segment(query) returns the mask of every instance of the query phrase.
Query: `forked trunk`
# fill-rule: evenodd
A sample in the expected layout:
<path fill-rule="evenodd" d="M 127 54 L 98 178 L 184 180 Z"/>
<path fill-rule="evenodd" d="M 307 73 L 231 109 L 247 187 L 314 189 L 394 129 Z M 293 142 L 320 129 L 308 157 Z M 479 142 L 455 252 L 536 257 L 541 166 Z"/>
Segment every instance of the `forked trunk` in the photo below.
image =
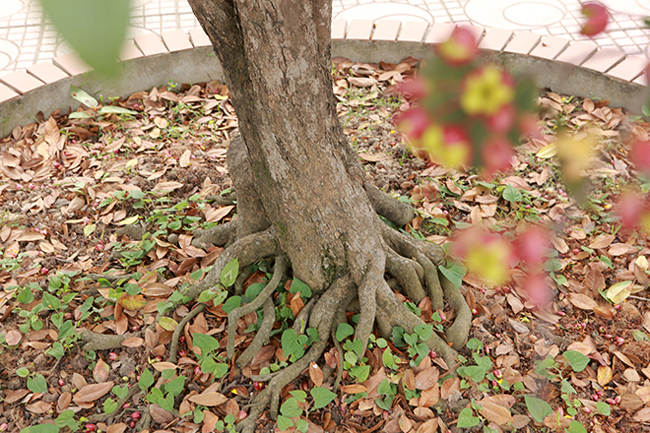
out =
<path fill-rule="evenodd" d="M 238 217 L 256 222 L 257 230 L 264 218 L 272 225 L 282 250 L 290 260 L 294 275 L 317 290 L 327 287 L 335 277 L 349 273 L 358 285 L 369 267 L 383 268 L 385 261 L 380 229 L 363 185 L 363 171 L 348 145 L 337 116 L 331 76 L 330 41 L 331 1 L 279 0 L 244 0 L 231 2 L 220 0 L 189 0 L 195 13 L 211 40 L 225 72 L 226 81 L 231 90 L 231 98 L 239 119 L 240 131 L 245 144 L 245 158 L 250 162 L 250 172 L 263 209 L 240 206 Z M 232 175 L 235 188 L 244 190 L 251 179 L 240 179 L 236 170 Z M 253 194 L 237 194 L 241 204 Z M 258 211 L 260 215 L 245 215 Z"/>

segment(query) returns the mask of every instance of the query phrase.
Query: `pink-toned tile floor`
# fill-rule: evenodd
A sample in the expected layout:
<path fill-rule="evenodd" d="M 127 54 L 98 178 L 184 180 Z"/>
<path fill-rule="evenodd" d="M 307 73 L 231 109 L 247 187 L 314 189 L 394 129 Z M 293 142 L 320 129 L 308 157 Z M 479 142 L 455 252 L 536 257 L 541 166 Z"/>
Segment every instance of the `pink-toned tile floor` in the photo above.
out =
<path fill-rule="evenodd" d="M 384 1 L 362 0 L 333 0 L 333 18 L 348 21 L 359 19 L 369 20 L 376 23 L 385 19 L 393 23 L 381 23 L 380 27 L 392 28 L 399 21 L 412 23 L 410 27 L 402 26 L 398 40 L 409 40 L 420 31 L 413 23 L 418 23 L 423 27 L 436 23 L 466 23 L 485 28 L 533 32 L 520 36 L 524 47 L 528 45 L 525 40 L 542 36 L 555 36 L 547 41 L 558 44 L 558 38 L 572 40 L 586 39 L 578 34 L 581 20 L 579 0 L 402 0 Z M 50 59 L 71 53 L 70 49 L 60 38 L 53 27 L 43 16 L 41 7 L 37 0 L 0 0 L 0 77 L 18 71 L 22 71 Z M 133 0 L 130 35 L 141 50 L 145 44 L 148 50 L 156 50 L 154 36 L 160 36 L 176 30 L 187 32 L 199 26 L 186 0 Z M 612 16 L 609 32 L 592 40 L 598 47 L 615 49 L 636 57 L 647 57 L 646 49 L 650 41 L 650 30 L 640 29 L 644 16 L 650 16 L 650 0 L 602 0 L 610 9 Z M 544 56 L 544 51 L 539 44 L 531 55 Z M 491 44 L 501 44 L 495 32 Z"/>

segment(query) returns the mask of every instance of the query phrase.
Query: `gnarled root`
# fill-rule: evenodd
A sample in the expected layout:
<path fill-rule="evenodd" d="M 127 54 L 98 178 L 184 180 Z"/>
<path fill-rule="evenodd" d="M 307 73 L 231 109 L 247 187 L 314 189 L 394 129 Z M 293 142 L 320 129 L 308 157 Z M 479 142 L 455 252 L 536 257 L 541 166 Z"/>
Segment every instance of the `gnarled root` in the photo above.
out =
<path fill-rule="evenodd" d="M 202 281 L 186 289 L 182 294 L 187 298 L 196 299 L 203 291 L 213 288 L 219 283 L 221 273 L 226 264 L 235 259 L 239 260 L 240 267 L 246 267 L 262 259 L 276 254 L 278 248 L 272 227 L 262 232 L 249 235 L 237 240 L 220 255 L 210 271 Z M 135 334 L 117 335 L 98 334 L 88 330 L 82 330 L 78 333 L 84 345 L 81 349 L 85 351 L 92 350 L 105 350 L 120 347 L 122 342 Z M 172 312 L 180 303 L 171 307 Z"/>
<path fill-rule="evenodd" d="M 334 319 L 339 309 L 347 304 L 355 295 L 354 286 L 349 278 L 340 278 L 334 282 L 318 301 L 314 308 L 314 313 L 320 312 L 311 316 L 310 325 L 318 330 L 319 340 L 315 342 L 304 356 L 273 377 L 265 389 L 256 396 L 253 402 L 249 416 L 238 424 L 238 429 L 244 433 L 253 433 L 255 429 L 255 424 L 259 416 L 268 404 L 270 408 L 270 414 L 272 418 L 276 418 L 280 404 L 280 394 L 282 389 L 297 377 L 308 367 L 310 363 L 318 360 L 327 346 Z"/>
<path fill-rule="evenodd" d="M 412 206 L 401 202 L 395 199 L 386 193 L 378 189 L 373 185 L 365 182 L 364 187 L 366 194 L 376 213 L 384 217 L 398 226 L 404 226 L 410 222 L 415 216 L 415 212 Z"/>
<path fill-rule="evenodd" d="M 406 294 L 417 303 L 424 297 L 425 293 L 431 298 L 432 304 L 435 309 L 441 309 L 444 305 L 443 300 L 447 301 L 455 312 L 454 323 L 446 330 L 446 339 L 454 348 L 462 348 L 467 340 L 472 318 L 470 309 L 464 297 L 456 287 L 436 269 L 436 265 L 440 264 L 444 256 L 440 247 L 432 243 L 419 241 L 384 225 L 382 230 L 382 234 L 387 244 L 387 271 L 395 277 Z M 426 291 L 422 286 L 423 281 Z"/>
<path fill-rule="evenodd" d="M 227 353 L 228 358 L 232 359 L 234 355 L 236 330 L 238 319 L 257 310 L 270 298 L 277 288 L 284 277 L 287 269 L 287 259 L 283 256 L 278 256 L 275 261 L 273 276 L 269 282 L 253 301 L 231 311 L 228 315 L 228 330 Z M 259 331 L 255 337 L 258 341 L 254 340 L 247 350 L 238 361 L 239 366 L 245 366 L 261 348 L 264 342 L 268 339 L 271 329 L 269 328 L 266 333 Z M 267 309 L 265 306 L 265 320 L 267 317 Z M 274 310 L 272 316 L 273 322 L 275 319 Z"/>
<path fill-rule="evenodd" d="M 237 230 L 237 219 L 226 223 L 218 225 L 206 230 L 197 229 L 193 233 L 192 245 L 199 248 L 203 248 L 210 244 L 215 245 L 229 245 L 234 241 Z"/>

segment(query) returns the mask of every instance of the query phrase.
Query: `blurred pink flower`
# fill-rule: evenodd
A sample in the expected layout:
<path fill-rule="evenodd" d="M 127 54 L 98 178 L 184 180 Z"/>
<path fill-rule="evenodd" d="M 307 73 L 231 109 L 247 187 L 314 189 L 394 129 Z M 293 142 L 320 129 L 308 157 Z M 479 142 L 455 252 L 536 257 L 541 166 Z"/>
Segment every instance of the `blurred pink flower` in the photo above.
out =
<path fill-rule="evenodd" d="M 580 33 L 586 36 L 592 37 L 604 31 L 608 23 L 609 16 L 606 7 L 599 3 L 595 2 L 589 2 L 584 4 L 581 11 L 587 18 L 587 20 L 583 26 Z"/>
<path fill-rule="evenodd" d="M 454 66 L 461 66 L 473 61 L 478 52 L 477 41 L 472 32 L 467 27 L 461 26 L 455 29 L 452 33 L 449 40 L 436 46 L 435 50 L 441 59 L 442 59 L 448 64 Z"/>

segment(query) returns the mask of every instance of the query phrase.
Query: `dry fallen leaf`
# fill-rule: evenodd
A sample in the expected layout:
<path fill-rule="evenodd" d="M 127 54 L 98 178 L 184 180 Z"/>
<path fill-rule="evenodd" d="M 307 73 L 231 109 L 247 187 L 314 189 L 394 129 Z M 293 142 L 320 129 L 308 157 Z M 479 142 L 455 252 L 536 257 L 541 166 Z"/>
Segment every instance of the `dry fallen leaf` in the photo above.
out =
<path fill-rule="evenodd" d="M 592 310 L 598 305 L 596 301 L 590 296 L 579 293 L 570 293 L 566 295 L 568 299 L 574 306 L 583 310 Z"/>
<path fill-rule="evenodd" d="M 204 392 L 200 394 L 190 397 L 189 400 L 194 403 L 205 406 L 210 407 L 219 405 L 224 403 L 228 401 L 228 398 L 217 392 L 211 391 L 209 392 Z"/>
<path fill-rule="evenodd" d="M 73 397 L 73 401 L 78 404 L 85 403 L 89 403 L 93 402 L 107 394 L 112 389 L 114 385 L 114 381 L 109 381 L 104 383 L 89 385 L 87 385 L 79 390 Z"/>

